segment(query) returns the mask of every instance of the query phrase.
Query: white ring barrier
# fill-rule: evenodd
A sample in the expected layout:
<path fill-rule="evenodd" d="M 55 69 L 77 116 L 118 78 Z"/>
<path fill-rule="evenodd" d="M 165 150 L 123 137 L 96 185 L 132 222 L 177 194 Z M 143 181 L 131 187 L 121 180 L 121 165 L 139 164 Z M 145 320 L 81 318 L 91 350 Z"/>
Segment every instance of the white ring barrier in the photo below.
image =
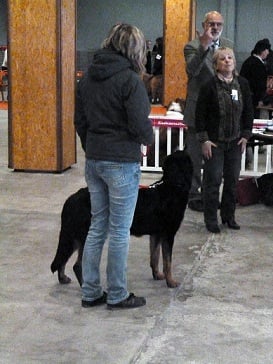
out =
<path fill-rule="evenodd" d="M 172 116 L 167 116 L 160 115 L 156 116 L 150 116 L 153 125 L 155 140 L 153 147 L 154 149 L 154 161 L 153 165 L 148 165 L 148 153 L 151 152 L 150 147 L 142 146 L 142 156 L 141 170 L 146 172 L 162 172 L 162 167 L 160 164 L 159 152 L 161 147 L 160 144 L 160 129 L 166 129 L 166 140 L 164 144 L 166 144 L 166 156 L 171 154 L 172 136 L 172 129 L 174 128 L 179 129 L 179 142 L 177 148 L 179 150 L 183 150 L 184 146 L 184 132 L 187 128 L 187 124 L 183 123 L 183 119 L 177 119 Z M 257 144 L 254 148 L 252 167 L 251 169 L 246 168 L 246 153 L 243 152 L 241 166 L 241 176 L 259 176 L 263 174 L 272 172 L 272 145 L 269 144 L 265 146 L 265 154 L 259 154 L 259 147 Z M 263 133 L 266 127 L 270 121 L 268 120 L 254 119 L 253 132 L 258 133 Z M 272 136 L 272 143 L 273 145 L 273 134 Z"/>

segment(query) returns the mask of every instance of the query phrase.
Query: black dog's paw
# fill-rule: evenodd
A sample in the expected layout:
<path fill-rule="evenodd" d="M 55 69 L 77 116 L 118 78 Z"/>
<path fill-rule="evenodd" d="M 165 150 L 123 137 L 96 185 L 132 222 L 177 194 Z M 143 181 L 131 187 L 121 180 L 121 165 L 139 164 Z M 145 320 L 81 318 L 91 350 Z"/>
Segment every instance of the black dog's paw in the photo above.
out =
<path fill-rule="evenodd" d="M 67 276 L 64 274 L 62 274 L 58 272 L 58 279 L 60 284 L 67 284 L 71 283 L 71 279 Z"/>
<path fill-rule="evenodd" d="M 156 280 L 165 280 L 165 277 L 164 273 L 158 272 L 159 271 L 151 273 L 153 274 L 153 279 Z"/>

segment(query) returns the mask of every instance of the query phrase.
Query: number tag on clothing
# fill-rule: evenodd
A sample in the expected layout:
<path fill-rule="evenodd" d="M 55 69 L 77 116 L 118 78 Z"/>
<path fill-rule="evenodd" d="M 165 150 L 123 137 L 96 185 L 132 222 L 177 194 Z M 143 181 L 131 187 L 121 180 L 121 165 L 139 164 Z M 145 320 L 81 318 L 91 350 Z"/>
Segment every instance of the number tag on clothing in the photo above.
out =
<path fill-rule="evenodd" d="M 238 101 L 238 91 L 234 89 L 232 89 L 231 96 L 232 100 L 237 101 Z"/>

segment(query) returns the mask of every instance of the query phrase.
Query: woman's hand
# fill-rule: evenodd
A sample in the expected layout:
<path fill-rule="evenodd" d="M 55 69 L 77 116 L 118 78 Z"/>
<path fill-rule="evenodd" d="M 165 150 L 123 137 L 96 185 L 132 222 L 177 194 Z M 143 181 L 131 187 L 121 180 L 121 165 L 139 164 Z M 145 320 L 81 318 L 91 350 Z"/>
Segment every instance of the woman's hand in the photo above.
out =
<path fill-rule="evenodd" d="M 239 141 L 238 144 L 239 145 L 241 145 L 241 153 L 245 153 L 244 152 L 246 149 L 247 139 L 242 137 Z"/>
<path fill-rule="evenodd" d="M 205 159 L 210 159 L 212 156 L 212 147 L 217 147 L 217 145 L 212 142 L 208 140 L 209 141 L 207 141 L 203 143 L 202 144 L 202 153 Z"/>

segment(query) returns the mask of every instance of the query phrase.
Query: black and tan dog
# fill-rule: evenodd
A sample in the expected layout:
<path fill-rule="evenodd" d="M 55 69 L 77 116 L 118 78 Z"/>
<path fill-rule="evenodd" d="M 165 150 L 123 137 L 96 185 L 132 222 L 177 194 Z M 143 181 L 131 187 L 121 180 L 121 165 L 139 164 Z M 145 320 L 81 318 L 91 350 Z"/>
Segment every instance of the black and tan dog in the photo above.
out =
<path fill-rule="evenodd" d="M 135 236 L 150 235 L 150 265 L 152 269 L 153 279 L 158 280 L 166 279 L 167 287 L 175 287 L 179 284 L 173 279 L 171 270 L 172 252 L 175 235 L 183 219 L 188 200 L 188 195 L 191 184 L 192 176 L 192 164 L 189 156 L 183 151 L 178 151 L 166 157 L 163 166 L 163 176 L 161 180 L 146 188 L 140 188 L 133 221 L 131 228 L 131 234 Z M 90 202 L 89 193 L 87 188 L 82 188 L 67 199 L 63 207 L 61 219 L 61 229 L 59 239 L 59 243 L 55 257 L 51 265 L 51 272 L 58 271 L 58 278 L 60 283 L 65 284 L 71 282 L 70 278 L 65 275 L 65 267 L 68 260 L 74 251 L 78 250 L 78 257 L 73 269 L 80 284 L 82 283 L 81 263 L 83 250 L 90 223 Z M 160 245 L 162 249 L 163 265 L 163 274 L 159 270 Z"/>

